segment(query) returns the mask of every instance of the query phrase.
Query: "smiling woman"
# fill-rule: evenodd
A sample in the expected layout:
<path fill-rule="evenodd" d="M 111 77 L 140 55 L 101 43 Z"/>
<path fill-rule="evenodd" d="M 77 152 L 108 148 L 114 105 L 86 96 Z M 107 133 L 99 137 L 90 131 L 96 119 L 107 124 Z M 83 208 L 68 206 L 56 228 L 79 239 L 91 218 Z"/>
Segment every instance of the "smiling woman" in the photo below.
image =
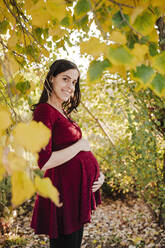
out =
<path fill-rule="evenodd" d="M 35 233 L 40 234 L 47 234 L 50 238 L 50 247 L 59 248 L 80 248 L 83 234 L 83 227 L 85 223 L 90 222 L 91 216 L 91 211 L 95 209 L 97 205 L 101 203 L 99 188 L 103 185 L 104 177 L 99 171 L 99 166 L 95 158 L 90 150 L 90 146 L 87 140 L 83 139 L 80 127 L 71 119 L 70 114 L 78 105 L 80 101 L 80 91 L 79 82 L 80 74 L 76 65 L 70 61 L 64 60 L 57 60 L 51 66 L 45 81 L 43 91 L 38 104 L 33 106 L 34 113 L 33 120 L 43 122 L 51 131 L 51 137 L 47 146 L 39 152 L 38 166 L 45 172 L 44 177 L 49 177 L 54 185 L 58 190 L 60 194 L 60 199 L 63 204 L 62 207 L 58 207 L 49 199 L 37 195 L 31 225 L 31 227 L 35 229 Z"/>
<path fill-rule="evenodd" d="M 66 71 L 59 73 L 56 77 L 52 76 L 51 78 L 52 88 L 54 94 L 51 94 L 48 100 L 48 102 L 54 106 L 61 112 L 63 112 L 62 107 L 62 103 L 65 102 L 69 101 L 70 97 L 73 97 L 74 95 L 75 90 L 75 86 L 79 77 L 79 73 L 77 69 L 70 69 Z"/>

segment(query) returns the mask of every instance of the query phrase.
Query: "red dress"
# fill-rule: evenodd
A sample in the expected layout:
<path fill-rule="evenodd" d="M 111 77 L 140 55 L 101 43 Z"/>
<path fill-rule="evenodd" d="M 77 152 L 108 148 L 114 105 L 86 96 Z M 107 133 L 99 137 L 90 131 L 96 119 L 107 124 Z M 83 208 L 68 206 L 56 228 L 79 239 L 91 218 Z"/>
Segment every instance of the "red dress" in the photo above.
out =
<path fill-rule="evenodd" d="M 91 214 L 91 210 L 95 210 L 97 205 L 101 203 L 100 193 L 98 189 L 94 194 L 91 189 L 94 181 L 99 177 L 99 166 L 96 159 L 90 151 L 81 151 L 71 159 L 61 165 L 51 169 L 46 170 L 44 177 L 49 177 L 54 185 L 58 190 L 60 194 L 60 200 L 64 205 L 61 207 L 56 207 L 54 203 L 50 200 L 37 195 L 33 212 L 33 215 L 31 223 L 31 227 L 35 229 L 35 234 L 46 234 L 50 236 L 50 238 L 57 238 L 61 234 L 69 234 L 78 230 L 82 227 L 83 224 L 90 222 Z M 75 122 L 70 119 L 65 118 L 57 109 L 47 103 L 40 103 L 34 111 L 34 120 L 43 122 L 51 131 L 51 137 L 47 146 L 39 152 L 39 157 L 38 164 L 41 169 L 50 157 L 52 152 L 66 148 L 79 140 L 82 136 L 80 128 Z"/>

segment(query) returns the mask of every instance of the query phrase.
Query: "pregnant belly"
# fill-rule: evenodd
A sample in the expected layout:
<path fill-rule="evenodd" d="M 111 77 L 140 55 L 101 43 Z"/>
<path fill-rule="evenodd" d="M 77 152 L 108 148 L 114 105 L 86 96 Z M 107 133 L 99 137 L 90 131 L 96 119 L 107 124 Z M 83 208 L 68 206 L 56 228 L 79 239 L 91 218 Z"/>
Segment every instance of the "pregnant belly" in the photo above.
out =
<path fill-rule="evenodd" d="M 47 176 L 51 178 L 54 185 L 56 186 L 64 184 L 68 184 L 68 188 L 72 185 L 74 187 L 80 183 L 82 179 L 86 178 L 88 187 L 91 187 L 94 181 L 98 179 L 99 175 L 99 166 L 97 161 L 92 152 L 88 151 L 81 151 L 74 157 L 73 158 L 62 165 L 46 171 L 45 176 L 44 174 L 45 178 Z"/>
<path fill-rule="evenodd" d="M 83 171 L 84 169 L 87 174 L 88 178 L 91 182 L 92 184 L 93 182 L 93 181 L 97 180 L 97 179 L 99 176 L 99 166 L 97 161 L 95 157 L 91 151 L 82 151 L 76 155 L 75 159 L 78 159 L 81 165 Z"/>

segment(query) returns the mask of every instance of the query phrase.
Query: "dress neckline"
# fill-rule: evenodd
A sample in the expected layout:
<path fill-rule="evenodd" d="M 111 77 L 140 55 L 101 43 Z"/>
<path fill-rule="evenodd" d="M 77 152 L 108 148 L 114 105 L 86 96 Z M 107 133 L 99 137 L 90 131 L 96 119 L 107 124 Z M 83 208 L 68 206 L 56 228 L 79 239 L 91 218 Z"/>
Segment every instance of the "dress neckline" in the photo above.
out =
<path fill-rule="evenodd" d="M 45 102 L 46 104 L 50 106 L 57 111 L 59 111 L 57 112 L 61 114 L 60 115 L 64 117 L 66 119 L 70 121 L 72 121 L 69 117 L 65 116 L 56 108 L 52 105 L 47 102 Z"/>

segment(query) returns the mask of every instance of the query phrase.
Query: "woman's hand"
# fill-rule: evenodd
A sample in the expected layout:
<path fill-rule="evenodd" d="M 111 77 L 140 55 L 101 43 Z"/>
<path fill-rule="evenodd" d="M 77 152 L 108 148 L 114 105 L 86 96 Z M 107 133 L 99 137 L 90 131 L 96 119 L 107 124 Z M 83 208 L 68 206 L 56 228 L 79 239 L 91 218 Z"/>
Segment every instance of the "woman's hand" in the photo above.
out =
<path fill-rule="evenodd" d="M 101 172 L 100 171 L 100 175 L 97 181 L 94 182 L 92 188 L 92 192 L 96 192 L 102 185 L 104 182 L 105 177 L 103 173 Z"/>
<path fill-rule="evenodd" d="M 90 150 L 90 145 L 87 139 L 82 138 L 76 143 L 78 143 L 80 151 L 90 151 L 91 149 Z"/>

